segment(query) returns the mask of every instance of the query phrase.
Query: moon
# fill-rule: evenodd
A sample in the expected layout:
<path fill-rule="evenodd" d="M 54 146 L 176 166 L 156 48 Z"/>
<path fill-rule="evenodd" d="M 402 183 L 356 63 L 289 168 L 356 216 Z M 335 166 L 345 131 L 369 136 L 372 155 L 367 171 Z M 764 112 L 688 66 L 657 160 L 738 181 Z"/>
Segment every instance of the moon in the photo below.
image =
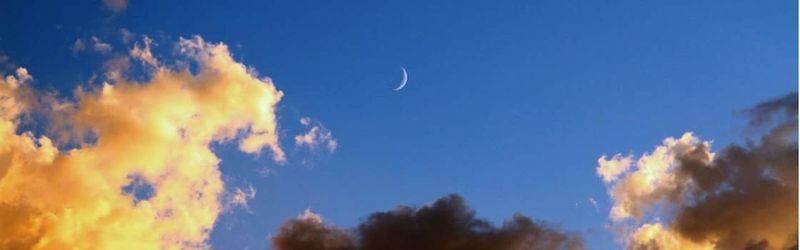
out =
<path fill-rule="evenodd" d="M 394 91 L 398 91 L 402 89 L 403 89 L 407 82 L 408 76 L 408 74 L 405 68 L 403 67 L 401 67 L 402 71 L 403 71 L 403 75 L 402 80 L 400 84 L 397 88 L 394 89 Z"/>

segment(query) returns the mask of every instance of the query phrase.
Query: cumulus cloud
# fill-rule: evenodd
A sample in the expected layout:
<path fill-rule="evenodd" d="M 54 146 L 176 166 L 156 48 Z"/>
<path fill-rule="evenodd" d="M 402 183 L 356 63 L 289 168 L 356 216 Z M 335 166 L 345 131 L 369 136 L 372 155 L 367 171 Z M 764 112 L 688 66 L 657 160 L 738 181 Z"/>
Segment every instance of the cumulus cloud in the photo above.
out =
<path fill-rule="evenodd" d="M 348 231 L 332 226 L 324 225 L 322 218 L 319 214 L 315 214 L 308 209 L 299 216 L 284 223 L 281 227 L 278 236 L 272 238 L 272 244 L 274 248 L 280 250 L 303 249 L 328 250 L 340 250 L 357 249 L 355 240 L 352 238 Z"/>
<path fill-rule="evenodd" d="M 489 222 L 475 217 L 475 212 L 465 205 L 464 199 L 457 195 L 449 195 L 438 200 L 430 205 L 417 208 L 405 206 L 400 206 L 390 211 L 373 213 L 353 231 L 323 224 L 322 217 L 308 211 L 296 219 L 291 219 L 282 225 L 277 236 L 272 238 L 273 248 L 280 250 L 313 249 L 323 250 L 330 249 L 344 250 L 353 249 L 377 250 L 434 249 L 440 250 L 459 249 L 583 249 L 581 237 L 566 233 L 521 215 L 516 215 L 499 227 L 494 226 Z"/>
<path fill-rule="evenodd" d="M 128 0 L 103 0 L 103 3 L 105 7 L 114 12 L 119 12 L 123 11 L 127 8 L 128 4 Z"/>
<path fill-rule="evenodd" d="M 278 144 L 275 107 L 283 95 L 268 78 L 259 78 L 232 57 L 226 45 L 219 43 L 208 43 L 199 37 L 179 40 L 177 55 L 193 64 L 195 68 L 161 65 L 152 68 L 149 79 L 128 79 L 122 74 L 113 82 L 90 88 L 76 90 L 74 98 L 47 98 L 31 88 L 32 76 L 24 67 L 0 80 L 0 226 L 0 249 L 206 249 L 210 230 L 224 207 L 220 199 L 225 190 L 218 165 L 220 160 L 209 147 L 215 143 L 238 143 L 240 151 L 255 154 L 269 148 L 275 161 L 284 161 L 284 154 Z M 21 125 L 23 117 L 39 111 L 35 107 L 43 105 L 60 108 L 39 115 L 60 126 L 52 135 L 36 135 Z M 255 195 L 255 190 L 233 191 L 239 202 L 244 203 Z M 80 142 L 73 145 L 58 145 L 51 139 L 62 136 L 75 138 Z"/>
<path fill-rule="evenodd" d="M 626 165 L 620 162 L 622 158 L 605 161 L 603 156 L 599 162 L 598 174 L 609 186 L 609 194 L 614 202 L 609 216 L 614 222 L 634 227 L 624 231 L 628 247 L 635 249 L 785 249 L 797 247 L 797 197 L 798 153 L 797 134 L 797 94 L 793 93 L 782 98 L 763 103 L 748 111 L 750 115 L 750 126 L 774 125 L 757 142 L 749 141 L 746 146 L 731 145 L 716 153 L 711 150 L 711 142 L 702 140 L 691 133 L 686 133 L 679 138 L 668 138 L 652 152 L 640 156 L 633 167 L 624 167 L 625 171 L 608 174 L 609 164 Z M 664 223 L 658 218 L 669 218 Z"/>
<path fill-rule="evenodd" d="M 338 148 L 338 143 L 336 139 L 332 136 L 332 132 L 320 123 L 315 121 L 308 117 L 303 117 L 299 120 L 302 125 L 310 128 L 308 132 L 304 134 L 300 134 L 295 136 L 295 145 L 300 146 L 306 146 L 313 150 L 321 146 L 325 147 L 331 154 Z"/>
<path fill-rule="evenodd" d="M 602 178 L 606 182 L 610 182 L 616 180 L 618 176 L 626 171 L 630 168 L 632 161 L 632 156 L 626 156 L 624 157 L 620 154 L 615 154 L 611 159 L 607 159 L 607 156 L 603 155 L 598 160 L 598 165 L 597 172 Z"/>

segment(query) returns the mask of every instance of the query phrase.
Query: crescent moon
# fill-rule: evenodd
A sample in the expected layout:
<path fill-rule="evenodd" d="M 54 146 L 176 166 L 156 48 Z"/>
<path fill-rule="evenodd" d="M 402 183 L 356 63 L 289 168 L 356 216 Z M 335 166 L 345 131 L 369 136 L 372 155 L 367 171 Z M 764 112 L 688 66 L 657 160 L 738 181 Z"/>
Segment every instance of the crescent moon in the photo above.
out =
<path fill-rule="evenodd" d="M 394 91 L 398 91 L 402 89 L 406 85 L 408 77 L 408 74 L 405 68 L 403 67 L 401 67 L 402 71 L 403 71 L 403 75 L 402 80 L 400 84 L 397 88 L 394 89 Z"/>

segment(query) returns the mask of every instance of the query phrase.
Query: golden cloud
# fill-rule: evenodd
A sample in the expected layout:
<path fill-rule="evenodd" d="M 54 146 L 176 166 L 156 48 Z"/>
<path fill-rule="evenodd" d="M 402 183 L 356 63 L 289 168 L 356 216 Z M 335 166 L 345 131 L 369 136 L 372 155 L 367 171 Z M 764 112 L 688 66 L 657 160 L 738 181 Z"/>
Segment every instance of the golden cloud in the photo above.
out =
<path fill-rule="evenodd" d="M 134 49 L 133 58 L 153 66 L 150 79 L 143 81 L 125 79 L 122 74 L 97 89 L 76 91 L 75 102 L 56 101 L 32 90 L 29 84 L 32 78 L 24 68 L 0 81 L 0 226 L 0 249 L 182 249 L 205 248 L 211 230 L 223 207 L 219 199 L 225 191 L 218 165 L 220 160 L 210 148 L 211 143 L 237 141 L 241 151 L 255 155 L 267 147 L 276 161 L 284 161 L 284 154 L 278 143 L 275 107 L 283 95 L 268 78 L 259 78 L 244 65 L 233 59 L 226 45 L 209 43 L 198 37 L 178 41 L 178 53 L 198 66 L 194 72 L 187 67 L 171 67 L 158 64 L 149 51 L 149 40 Z M 21 132 L 23 117 L 37 111 L 36 106 L 47 107 L 50 111 L 42 112 L 51 123 L 51 136 L 37 136 L 30 132 Z M 78 138 L 78 146 L 59 148 L 51 138 Z M 151 190 L 147 195 L 136 194 L 140 188 Z"/>

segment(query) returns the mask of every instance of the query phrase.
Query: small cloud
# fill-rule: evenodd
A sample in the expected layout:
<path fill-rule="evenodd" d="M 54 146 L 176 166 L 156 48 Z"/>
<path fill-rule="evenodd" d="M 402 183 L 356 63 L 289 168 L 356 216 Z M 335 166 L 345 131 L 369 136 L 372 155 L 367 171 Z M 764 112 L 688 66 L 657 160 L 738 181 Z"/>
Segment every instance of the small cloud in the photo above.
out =
<path fill-rule="evenodd" d="M 314 121 L 308 117 L 302 117 L 299 121 L 301 124 L 307 127 L 310 127 L 310 129 L 307 133 L 298 135 L 295 136 L 295 146 L 306 146 L 313 150 L 323 145 L 331 154 L 338 148 L 338 143 L 336 139 L 332 136 L 332 132 L 325 127 L 321 123 Z"/>
<path fill-rule="evenodd" d="M 310 125 L 311 119 L 308 117 L 301 117 L 300 120 L 299 120 L 302 125 L 306 126 Z"/>
<path fill-rule="evenodd" d="M 136 43 L 129 53 L 131 57 L 151 66 L 158 66 L 158 60 L 152 55 L 151 49 L 152 39 L 146 36 L 145 36 L 143 40 L 144 45 L 142 46 L 138 43 Z"/>
<path fill-rule="evenodd" d="M 106 61 L 103 65 L 105 69 L 105 75 L 107 79 L 113 82 L 120 82 L 123 78 L 123 73 L 127 71 L 130 67 L 130 61 L 128 57 L 122 56 L 117 56 Z"/>
<path fill-rule="evenodd" d="M 2 52 L 0 52 L 0 73 L 3 73 L 13 71 L 13 70 L 18 67 L 13 63 L 8 55 Z"/>
<path fill-rule="evenodd" d="M 599 208 L 597 202 L 594 198 L 590 197 L 589 198 L 588 196 L 587 201 L 596 211 L 597 212 L 599 213 Z"/>
<path fill-rule="evenodd" d="M 263 167 L 263 168 L 257 170 L 257 172 L 260 176 L 264 177 L 268 177 L 277 174 L 277 171 L 271 168 L 267 167 Z"/>
<path fill-rule="evenodd" d="M 322 223 L 323 219 L 321 215 L 313 212 L 310 208 L 306 208 L 303 213 L 298 216 L 298 219 L 306 221 L 318 223 Z"/>
<path fill-rule="evenodd" d="M 107 54 L 111 52 L 113 47 L 109 44 L 104 42 L 96 36 L 92 36 L 91 39 L 93 43 L 93 47 L 94 51 L 103 54 Z"/>
<path fill-rule="evenodd" d="M 91 49 L 96 52 L 102 54 L 108 54 L 114 49 L 110 44 L 103 41 L 99 38 L 95 36 L 91 36 L 89 40 L 90 40 L 91 44 Z M 70 50 L 74 56 L 84 51 L 88 48 L 87 43 L 84 39 L 78 37 L 73 43 Z"/>
<path fill-rule="evenodd" d="M 121 30 L 120 28 L 120 33 L 122 42 L 127 44 L 127 43 L 131 42 L 135 37 L 137 35 L 124 28 L 122 28 Z"/>
<path fill-rule="evenodd" d="M 127 0 L 103 0 L 103 3 L 105 7 L 114 12 L 119 12 L 123 11 L 127 8 L 128 2 Z"/>
<path fill-rule="evenodd" d="M 227 207 L 230 209 L 234 207 L 242 207 L 249 211 L 248 201 L 255 198 L 256 192 L 255 188 L 251 185 L 247 185 L 244 189 L 237 187 L 231 194 L 228 202 L 227 203 Z"/>
<path fill-rule="evenodd" d="M 77 38 L 79 39 L 76 39 L 72 46 L 71 45 L 70 49 L 74 56 L 86 49 L 86 46 L 84 42 L 81 38 Z"/>

